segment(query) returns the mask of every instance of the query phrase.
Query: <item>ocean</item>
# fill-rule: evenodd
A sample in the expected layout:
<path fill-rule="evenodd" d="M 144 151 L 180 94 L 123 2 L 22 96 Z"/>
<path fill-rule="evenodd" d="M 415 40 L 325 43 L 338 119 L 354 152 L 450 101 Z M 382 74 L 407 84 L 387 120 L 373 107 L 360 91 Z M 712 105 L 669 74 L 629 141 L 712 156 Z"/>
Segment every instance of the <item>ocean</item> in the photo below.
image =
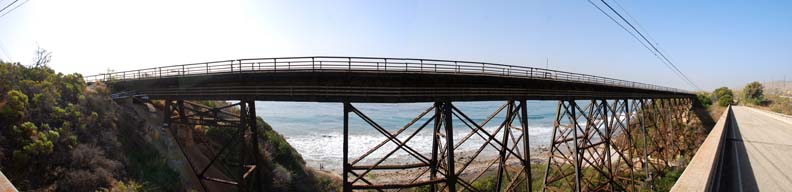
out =
<path fill-rule="evenodd" d="M 304 158 L 309 167 L 337 170 L 342 166 L 343 144 L 343 105 L 339 103 L 295 102 L 256 102 L 256 113 L 268 123 L 288 141 Z M 356 108 L 382 127 L 392 133 L 400 129 L 428 108 L 432 107 L 433 103 L 409 103 L 391 104 L 369 103 L 352 103 Z M 528 101 L 529 145 L 534 148 L 549 144 L 557 105 L 557 101 Z M 366 123 L 354 113 L 350 113 L 349 138 L 349 151 L 350 161 L 354 160 L 382 142 L 387 140 L 385 136 Z M 455 106 L 476 122 L 481 122 L 506 102 L 489 102 L 454 102 Z M 420 131 L 408 142 L 408 146 L 423 154 L 431 154 L 431 136 L 432 122 Z M 371 163 L 380 158 L 387 155 L 396 145 L 388 141 L 382 148 L 373 152 L 360 161 L 364 163 Z M 484 144 L 482 137 L 474 134 L 468 142 L 456 148 L 457 151 L 474 151 Z M 397 137 L 403 142 L 425 122 L 430 119 L 434 112 L 430 112 Z M 458 141 L 472 131 L 461 121 L 454 117 L 454 140 Z M 400 150 L 388 156 L 390 162 L 406 163 L 414 160 L 408 153 Z M 505 109 L 490 122 L 483 127 L 491 132 L 505 120 Z M 515 120 L 513 125 L 519 127 L 519 121 Z M 496 138 L 501 138 L 503 134 L 496 134 Z M 516 129 L 513 134 L 520 134 Z"/>

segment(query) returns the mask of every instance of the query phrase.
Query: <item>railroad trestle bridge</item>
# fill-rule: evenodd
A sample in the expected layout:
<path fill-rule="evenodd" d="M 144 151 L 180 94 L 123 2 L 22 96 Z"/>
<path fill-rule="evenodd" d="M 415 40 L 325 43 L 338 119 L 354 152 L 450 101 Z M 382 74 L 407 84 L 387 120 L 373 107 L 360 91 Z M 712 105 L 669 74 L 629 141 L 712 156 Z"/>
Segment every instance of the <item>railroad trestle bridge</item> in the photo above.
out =
<path fill-rule="evenodd" d="M 165 101 L 164 126 L 176 134 L 172 125 L 181 124 L 225 127 L 236 130 L 235 138 L 226 143 L 207 164 L 188 163 L 206 191 L 205 182 L 216 182 L 235 186 L 240 190 L 262 190 L 262 177 L 268 174 L 261 171 L 260 139 L 256 124 L 255 101 L 303 101 L 343 103 L 343 149 L 342 177 L 344 191 L 359 190 L 400 190 L 419 187 L 433 191 L 536 191 L 634 191 L 651 188 L 654 179 L 683 162 L 703 138 L 694 126 L 713 124 L 708 115 L 703 115 L 694 94 L 683 90 L 596 76 L 537 68 L 475 62 L 422 59 L 355 57 L 289 57 L 233 60 L 188 64 L 109 73 L 85 77 L 88 82 L 104 82 L 112 86 L 116 98 L 134 97 Z M 531 154 L 529 142 L 528 102 L 533 100 L 558 101 L 549 150 L 543 163 L 531 163 L 539 154 Z M 383 127 L 357 107 L 355 103 L 408 103 L 425 102 L 432 104 L 396 131 Z M 356 158 L 349 155 L 349 145 L 349 121 L 361 121 L 382 135 L 382 142 Z M 231 145 L 241 150 L 235 175 L 213 175 L 206 172 Z M 502 105 L 485 118 L 471 117 L 454 104 L 466 101 L 503 101 Z M 408 180 L 387 182 L 370 179 L 369 175 L 394 170 L 411 170 Z M 214 100 L 237 101 L 227 106 L 208 107 L 190 100 Z M 406 163 L 389 162 L 395 152 L 407 153 L 413 161 Z M 418 134 L 427 132 L 432 136 L 431 143 L 419 143 L 411 139 Z M 471 144 L 481 147 L 471 153 L 461 154 L 457 147 Z M 386 156 L 369 161 L 371 152 L 386 150 Z M 487 179 L 494 180 L 493 186 L 483 186 L 476 182 Z M 238 107 L 240 114 L 227 113 L 223 109 Z M 432 145 L 429 151 L 416 150 L 417 145 Z M 472 168 L 473 161 L 484 161 L 485 167 Z M 455 138 L 454 131 L 464 131 L 463 137 Z M 483 151 L 493 151 L 494 156 L 486 158 Z M 493 121 L 496 117 L 503 117 L 503 121 Z M 541 166 L 541 170 L 534 170 L 531 166 Z"/>

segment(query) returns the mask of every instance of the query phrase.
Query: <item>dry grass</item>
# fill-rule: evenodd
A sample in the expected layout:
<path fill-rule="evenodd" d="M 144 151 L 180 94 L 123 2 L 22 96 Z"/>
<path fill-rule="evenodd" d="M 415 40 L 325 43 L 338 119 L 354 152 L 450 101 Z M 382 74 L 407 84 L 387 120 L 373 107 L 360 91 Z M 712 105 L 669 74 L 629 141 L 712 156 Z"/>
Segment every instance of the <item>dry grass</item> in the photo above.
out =
<path fill-rule="evenodd" d="M 722 107 L 716 104 L 712 104 L 708 109 L 708 111 L 711 117 L 714 121 L 718 121 L 718 120 L 726 109 L 726 107 Z"/>
<path fill-rule="evenodd" d="M 761 104 L 763 105 L 755 105 L 746 103 L 745 105 L 756 108 L 775 112 L 790 115 L 792 115 L 792 99 L 783 97 L 779 95 L 772 94 L 768 94 L 764 96 L 766 101 Z"/>

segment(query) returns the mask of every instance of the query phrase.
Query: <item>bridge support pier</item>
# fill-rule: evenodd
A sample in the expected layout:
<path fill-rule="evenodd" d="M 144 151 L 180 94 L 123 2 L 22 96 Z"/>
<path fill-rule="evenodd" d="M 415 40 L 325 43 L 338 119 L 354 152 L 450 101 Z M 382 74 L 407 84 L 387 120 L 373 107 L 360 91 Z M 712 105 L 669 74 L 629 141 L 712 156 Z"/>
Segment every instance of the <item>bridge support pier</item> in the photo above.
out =
<path fill-rule="evenodd" d="M 694 138 L 682 128 L 687 126 L 682 117 L 690 111 L 692 103 L 689 99 L 673 99 L 660 98 L 656 99 L 594 99 L 583 102 L 579 100 L 559 100 L 552 136 L 550 151 L 545 170 L 543 191 L 564 191 L 572 189 L 576 191 L 637 191 L 639 183 L 649 184 L 644 188 L 652 188 L 653 179 L 667 172 L 671 166 L 678 165 L 677 161 L 687 152 L 681 145 L 688 143 L 684 138 Z M 637 178 L 636 172 L 643 171 L 646 179 Z M 639 161 L 642 166 L 635 166 Z M 639 122 L 633 122 L 636 117 Z M 639 158 L 636 154 L 642 154 Z"/>
<path fill-rule="evenodd" d="M 476 191 L 513 191 L 519 188 L 530 190 L 531 180 L 527 129 L 528 131 L 527 104 L 525 100 L 518 102 L 510 100 L 496 110 L 481 122 L 476 122 L 450 101 L 439 101 L 432 104 L 400 129 L 393 131 L 381 126 L 351 103 L 344 103 L 344 165 L 343 175 L 344 191 L 367 189 L 371 190 L 400 189 L 426 186 L 430 191 L 455 191 L 459 190 Z M 365 126 L 373 128 L 386 137 L 383 141 L 358 157 L 350 160 L 349 147 L 349 129 L 354 120 L 361 120 Z M 388 170 L 403 170 L 411 179 L 404 181 L 376 181 L 377 174 L 388 174 Z M 498 158 L 487 160 L 486 167 L 471 168 L 474 161 L 479 161 L 485 155 L 493 155 Z M 498 183 L 488 188 L 477 187 L 475 183 L 486 178 Z M 456 149 L 463 145 L 481 146 L 475 151 L 462 153 Z M 431 139 L 431 143 L 422 143 L 413 139 L 418 135 L 428 135 Z M 496 128 L 487 127 L 489 123 L 496 119 L 503 119 Z M 382 157 L 374 158 L 370 155 L 376 151 L 388 152 Z M 393 155 L 397 152 L 410 160 L 399 159 L 396 164 Z M 431 150 L 419 150 L 418 146 L 431 146 Z M 394 148 L 382 147 L 388 144 Z M 423 129 L 432 124 L 432 128 Z M 506 167 L 514 167 L 516 163 L 517 169 Z M 486 176 L 489 172 L 493 176 Z"/>
<path fill-rule="evenodd" d="M 265 164 L 262 160 L 262 156 L 259 141 L 260 139 L 255 110 L 255 102 L 251 100 L 244 100 L 224 106 L 216 107 L 210 107 L 198 103 L 179 100 L 165 100 L 164 105 L 164 128 L 171 131 L 177 145 L 187 161 L 191 169 L 198 179 L 203 191 L 210 191 L 206 184 L 207 181 L 236 186 L 239 191 L 263 191 L 268 189 L 270 181 L 264 179 L 266 172 L 264 168 Z M 193 146 L 184 146 L 177 136 L 180 130 L 191 130 L 187 132 L 192 135 L 192 130 L 201 125 L 203 128 L 234 132 L 230 138 L 225 138 L 220 149 L 208 149 L 217 151 L 210 159 L 209 164 L 199 165 L 193 161 L 189 152 Z M 238 115 L 225 110 L 237 106 L 241 110 Z M 238 156 L 235 163 L 230 162 L 230 155 L 236 153 Z M 234 164 L 238 167 L 227 167 L 228 163 Z M 221 171 L 218 167 L 226 167 L 226 169 Z M 225 164 L 218 163 L 225 162 Z"/>

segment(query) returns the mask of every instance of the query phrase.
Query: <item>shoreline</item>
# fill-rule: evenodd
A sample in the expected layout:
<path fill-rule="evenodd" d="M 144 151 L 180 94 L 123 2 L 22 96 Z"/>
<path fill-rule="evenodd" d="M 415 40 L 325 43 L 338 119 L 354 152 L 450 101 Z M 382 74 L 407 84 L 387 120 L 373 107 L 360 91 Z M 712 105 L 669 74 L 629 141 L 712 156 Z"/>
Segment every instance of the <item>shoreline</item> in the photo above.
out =
<path fill-rule="evenodd" d="M 407 183 L 413 180 L 417 177 L 421 180 L 429 180 L 428 167 L 415 168 L 395 170 L 374 170 L 366 174 L 365 179 L 373 183 L 382 184 Z M 486 167 L 494 160 L 497 159 L 497 154 L 486 154 L 482 153 L 468 165 L 464 172 L 460 173 L 459 177 L 473 177 L 483 172 L 491 171 L 497 168 L 497 162 L 490 167 Z M 549 151 L 548 148 L 544 146 L 530 148 L 530 165 L 545 163 Z M 475 149 L 455 153 L 457 161 L 455 165 L 458 171 L 474 155 Z M 319 167 L 307 166 L 314 170 L 341 177 L 342 170 L 338 168 Z M 507 166 L 520 166 L 518 159 L 514 157 L 510 157 L 507 161 Z M 379 165 L 408 164 L 404 162 L 396 163 L 391 160 L 387 160 Z M 366 170 L 360 170 L 355 173 L 361 174 Z M 365 165 L 372 165 L 373 163 L 365 163 Z M 356 177 L 350 174 L 351 179 Z"/>

